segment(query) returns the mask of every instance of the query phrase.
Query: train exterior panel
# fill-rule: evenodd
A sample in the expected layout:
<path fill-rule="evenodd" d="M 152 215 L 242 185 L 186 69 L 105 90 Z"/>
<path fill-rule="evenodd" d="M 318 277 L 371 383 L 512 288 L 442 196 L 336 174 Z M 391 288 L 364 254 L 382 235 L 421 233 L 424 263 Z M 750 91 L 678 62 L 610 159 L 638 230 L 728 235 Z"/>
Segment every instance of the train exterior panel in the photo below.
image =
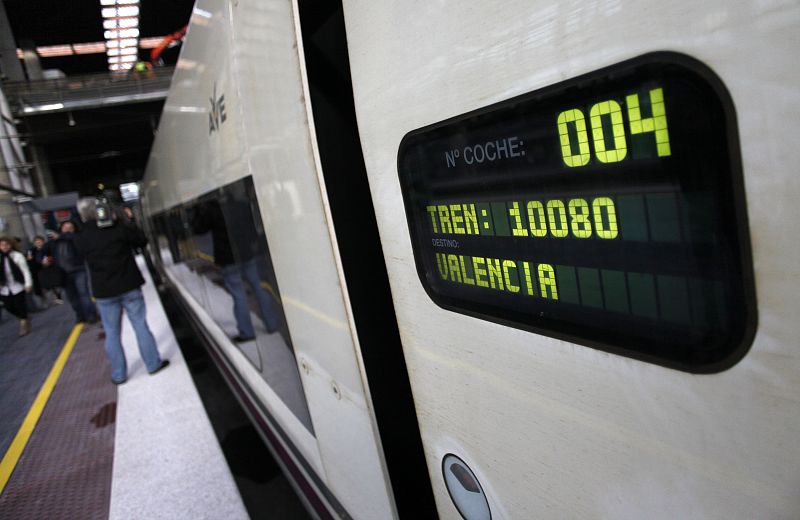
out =
<path fill-rule="evenodd" d="M 158 217 L 172 213 L 181 261 L 175 262 L 162 235 L 165 276 L 177 287 L 222 351 L 228 363 L 283 430 L 301 458 L 348 513 L 358 518 L 386 518 L 394 516 L 379 440 L 375 435 L 370 402 L 361 371 L 356 340 L 353 335 L 338 267 L 335 238 L 331 234 L 316 165 L 313 137 L 309 124 L 293 7 L 288 2 L 200 2 L 194 8 L 190 29 L 159 128 L 144 186 L 148 214 Z M 258 209 L 255 224 L 264 230 L 294 355 L 277 359 L 282 365 L 270 368 L 276 359 L 270 345 L 233 344 L 228 338 L 237 334 L 235 324 L 215 314 L 232 305 L 221 284 L 199 273 L 213 268 L 214 258 L 202 265 L 203 258 L 219 256 L 203 233 L 192 233 L 193 212 L 219 219 L 229 217 L 223 202 L 221 215 L 205 206 L 222 187 L 245 177 L 251 177 Z M 238 221 L 226 222 L 231 239 L 243 231 Z M 299 382 L 288 381 L 294 374 L 299 372 Z M 274 389 L 289 388 L 287 397 Z M 259 330 L 258 316 L 251 319 Z M 283 372 L 266 375 L 268 370 Z"/>
<path fill-rule="evenodd" d="M 441 476 L 443 457 L 452 452 L 466 461 L 487 493 L 493 518 L 792 518 L 798 515 L 798 371 L 798 326 L 794 311 L 800 280 L 796 259 L 800 245 L 786 233 L 786 223 L 798 220 L 796 166 L 800 157 L 787 138 L 798 130 L 797 18 L 800 12 L 794 3 L 706 2 L 701 5 L 649 2 L 519 2 L 452 4 L 417 2 L 398 4 L 344 1 L 355 98 L 367 167 L 418 412 L 428 463 L 442 518 L 458 518 Z M 417 271 L 397 167 L 399 145 L 408 132 L 658 50 L 680 52 L 708 65 L 728 88 L 736 111 L 758 306 L 758 328 L 748 354 L 733 367 L 718 373 L 698 376 L 443 310 L 426 294 Z"/>
<path fill-rule="evenodd" d="M 800 288 L 799 245 L 786 231 L 799 217 L 795 169 L 800 153 L 791 138 L 799 130 L 800 74 L 794 58 L 800 8 L 793 2 L 704 3 L 607 2 L 372 2 L 345 0 L 340 11 L 300 2 L 198 0 L 143 183 L 143 202 L 157 267 L 194 316 L 243 402 L 314 515 L 362 518 L 796 518 L 800 512 L 800 444 L 798 325 L 794 308 Z M 706 218 L 727 235 L 686 248 L 689 260 L 664 269 L 685 268 L 712 278 L 730 271 L 726 286 L 679 282 L 707 308 L 673 306 L 688 326 L 659 323 L 669 302 L 658 293 L 651 321 L 604 312 L 634 305 L 631 287 L 622 305 L 598 288 L 592 306 L 585 291 L 595 271 L 598 287 L 615 276 L 611 269 L 564 271 L 555 262 L 534 264 L 527 291 L 557 299 L 553 288 L 564 272 L 577 272 L 573 329 L 546 318 L 562 301 L 543 302 L 541 314 L 514 307 L 526 289 L 523 262 L 495 273 L 505 293 L 475 283 L 495 244 L 511 252 L 521 243 L 513 228 L 516 215 L 537 231 L 533 218 L 513 212 L 514 178 L 537 190 L 525 171 L 473 165 L 458 179 L 446 177 L 479 145 L 523 162 L 522 152 L 545 154 L 542 147 L 520 145 L 516 130 L 471 142 L 470 129 L 525 111 L 524 127 L 547 106 L 556 161 L 580 189 L 567 198 L 569 181 L 541 177 L 559 196 L 540 197 L 551 235 L 560 198 L 563 212 L 605 207 L 591 222 L 594 238 L 627 239 L 622 209 L 619 238 L 607 208 L 622 205 L 625 177 L 615 173 L 621 195 L 600 198 L 590 184 L 625 155 L 605 155 L 604 146 L 636 156 L 634 132 L 657 134 L 659 106 L 665 103 L 671 136 L 655 140 L 646 158 L 619 166 L 660 193 L 641 196 L 650 223 L 669 189 L 680 203 L 695 181 L 684 171 L 670 171 L 665 156 L 678 158 L 687 148 L 716 150 L 723 141 L 730 148 L 707 207 L 679 218 Z M 493 213 L 472 230 L 509 218 L 507 229 L 493 228 L 489 239 L 442 234 L 430 247 L 420 241 L 413 205 L 438 195 L 462 218 L 469 201 Z M 678 132 L 706 120 L 679 109 L 657 70 L 671 59 L 692 70 L 672 83 L 695 93 L 708 83 L 724 114 L 685 146 Z M 709 365 L 670 350 L 670 334 L 699 341 L 694 325 L 701 319 L 718 320 L 737 338 Z M 541 246 L 540 253 L 586 251 L 585 266 L 601 265 L 612 245 L 583 249 L 580 233 L 590 228 L 564 224 L 564 244 Z M 634 99 L 628 91 L 607 105 L 604 87 L 623 82 L 631 63 L 650 75 Z M 389 432 L 420 440 L 420 469 L 398 470 L 413 459 Z M 453 228 L 449 207 L 431 210 L 428 225 Z M 408 389 L 386 390 L 388 380 L 407 369 Z M 366 201 L 347 183 L 361 167 Z M 579 145 L 580 135 L 602 132 L 619 137 Z M 439 166 L 423 169 L 425 145 L 437 151 Z M 412 419 L 387 420 L 403 402 L 412 407 Z M 484 246 L 480 264 L 456 243 Z M 364 158 L 346 155 L 345 136 L 360 146 Z M 622 263 L 648 246 L 640 244 L 614 256 Z M 339 116 L 343 98 L 354 104 L 355 116 Z M 328 66 L 341 54 L 349 58 L 349 69 Z M 362 256 L 359 248 L 374 243 L 379 256 Z M 653 277 L 654 291 L 676 275 Z M 505 186 L 505 195 L 480 191 L 487 186 Z M 688 240 L 694 228 L 686 223 L 677 233 Z M 346 27 L 346 45 L 330 36 Z M 727 302 L 694 287 L 737 298 Z M 438 150 L 437 138 L 460 146 Z M 603 125 L 618 116 L 622 130 Z M 376 268 L 389 278 L 384 292 Z"/>

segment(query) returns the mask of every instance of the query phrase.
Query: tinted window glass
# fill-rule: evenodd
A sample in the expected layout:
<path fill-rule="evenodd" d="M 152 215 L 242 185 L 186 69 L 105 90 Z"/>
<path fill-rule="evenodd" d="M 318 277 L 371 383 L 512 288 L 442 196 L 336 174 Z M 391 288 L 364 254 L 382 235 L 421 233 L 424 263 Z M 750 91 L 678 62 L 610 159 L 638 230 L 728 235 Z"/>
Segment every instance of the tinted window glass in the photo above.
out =
<path fill-rule="evenodd" d="M 178 212 L 185 237 L 177 242 L 173 256 L 181 260 L 170 269 L 181 278 L 187 288 L 206 309 L 219 327 L 227 334 L 275 392 L 312 434 L 313 430 L 282 305 L 282 301 L 270 255 L 251 178 L 247 178 L 227 185 L 182 206 Z"/>

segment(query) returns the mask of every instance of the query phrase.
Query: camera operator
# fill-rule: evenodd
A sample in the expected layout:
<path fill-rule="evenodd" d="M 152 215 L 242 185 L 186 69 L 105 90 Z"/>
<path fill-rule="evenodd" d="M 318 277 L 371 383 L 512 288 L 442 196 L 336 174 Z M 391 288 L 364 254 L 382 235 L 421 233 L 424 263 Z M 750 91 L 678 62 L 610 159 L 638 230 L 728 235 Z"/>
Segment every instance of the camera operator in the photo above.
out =
<path fill-rule="evenodd" d="M 132 250 L 137 247 L 144 247 L 147 241 L 143 233 L 123 215 L 114 213 L 105 201 L 88 197 L 78 200 L 78 211 L 85 224 L 84 228 L 75 240 L 75 245 L 85 257 L 88 265 L 93 291 L 106 335 L 105 349 L 112 366 L 112 383 L 121 384 L 127 380 L 127 363 L 121 343 L 121 319 L 123 307 L 126 312 L 135 332 L 140 354 L 149 373 L 154 374 L 168 365 L 170 361 L 161 359 L 153 336 L 147 324 L 145 303 L 141 289 L 144 281 L 136 263 Z"/>

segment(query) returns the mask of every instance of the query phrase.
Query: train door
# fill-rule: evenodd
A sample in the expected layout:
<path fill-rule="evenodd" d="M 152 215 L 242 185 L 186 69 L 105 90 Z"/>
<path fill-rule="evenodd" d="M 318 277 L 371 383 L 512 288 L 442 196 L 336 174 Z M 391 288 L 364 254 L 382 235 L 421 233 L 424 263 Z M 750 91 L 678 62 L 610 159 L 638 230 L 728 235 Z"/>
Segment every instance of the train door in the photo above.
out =
<path fill-rule="evenodd" d="M 445 518 L 796 518 L 800 510 L 796 492 L 800 483 L 797 400 L 800 353 L 797 349 L 798 242 L 785 234 L 786 225 L 799 219 L 795 168 L 800 156 L 790 137 L 798 133 L 799 72 L 795 63 L 798 5 L 783 3 L 741 3 L 571 2 L 384 3 L 344 1 L 349 53 L 361 141 L 429 472 L 440 514 Z"/>

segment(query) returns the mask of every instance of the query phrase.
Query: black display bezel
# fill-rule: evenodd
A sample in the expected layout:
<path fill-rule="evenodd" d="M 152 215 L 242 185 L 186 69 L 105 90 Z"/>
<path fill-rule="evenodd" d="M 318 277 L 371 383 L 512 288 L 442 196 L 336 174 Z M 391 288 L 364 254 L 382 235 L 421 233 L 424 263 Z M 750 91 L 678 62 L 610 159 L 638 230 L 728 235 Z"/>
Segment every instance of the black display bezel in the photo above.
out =
<path fill-rule="evenodd" d="M 722 82 L 711 69 L 694 58 L 674 52 L 653 52 L 536 91 L 528 93 L 412 131 L 405 135 L 399 146 L 397 167 L 418 275 L 425 291 L 437 305 L 445 309 L 477 318 L 680 370 L 695 373 L 717 373 L 736 364 L 747 353 L 755 334 L 757 319 L 754 282 L 735 110 L 730 95 Z M 420 254 L 424 245 L 418 236 L 410 187 L 411 175 L 404 175 L 403 160 L 406 153 L 427 134 L 451 126 L 466 124 L 471 120 L 501 111 L 506 111 L 517 105 L 534 103 L 558 96 L 574 87 L 612 80 L 617 76 L 660 67 L 677 67 L 705 82 L 715 95 L 721 107 L 727 151 L 729 192 L 723 201 L 732 212 L 724 215 L 733 219 L 730 236 L 725 235 L 734 245 L 730 258 L 738 261 L 737 294 L 741 295 L 741 323 L 737 324 L 735 337 L 726 345 L 711 352 L 692 351 L 686 348 L 677 354 L 667 345 L 644 345 L 642 339 L 632 338 L 619 331 L 563 322 L 554 323 L 530 315 L 441 294 L 432 289 L 427 281 L 428 273 Z"/>

